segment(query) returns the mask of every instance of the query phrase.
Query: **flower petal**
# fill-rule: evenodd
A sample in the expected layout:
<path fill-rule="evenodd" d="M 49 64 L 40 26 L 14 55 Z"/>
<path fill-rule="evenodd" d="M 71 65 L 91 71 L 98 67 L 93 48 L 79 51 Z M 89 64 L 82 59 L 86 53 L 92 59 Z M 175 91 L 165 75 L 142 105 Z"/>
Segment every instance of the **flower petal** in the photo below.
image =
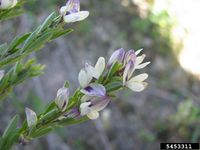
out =
<path fill-rule="evenodd" d="M 0 3 L 1 1 L 0 5 L 0 9 L 9 9 L 13 7 L 17 4 L 17 0 L 1 0 Z"/>
<path fill-rule="evenodd" d="M 92 110 L 100 111 L 104 109 L 108 104 L 111 100 L 111 98 L 107 96 L 103 97 L 97 98 L 95 98 L 91 100 L 92 106 L 91 105 Z"/>
<path fill-rule="evenodd" d="M 81 99 L 81 102 L 86 102 L 92 99 L 92 97 L 87 95 L 83 95 Z"/>
<path fill-rule="evenodd" d="M 124 65 L 125 65 L 131 60 L 134 64 L 136 60 L 136 55 L 134 51 L 135 50 L 128 50 L 130 51 L 126 52 L 124 61 Z"/>
<path fill-rule="evenodd" d="M 67 11 L 67 6 L 62 6 L 60 9 L 60 14 L 63 16 L 65 16 Z"/>
<path fill-rule="evenodd" d="M 89 12 L 87 11 L 80 11 L 78 12 L 69 14 L 64 16 L 63 18 L 66 23 L 71 23 L 84 20 L 85 19 L 89 16 Z"/>
<path fill-rule="evenodd" d="M 4 76 L 5 72 L 4 70 L 0 70 L 0 82 L 1 80 Z"/>
<path fill-rule="evenodd" d="M 136 56 L 137 55 L 142 51 L 143 51 L 143 48 L 140 49 L 135 52 Z"/>
<path fill-rule="evenodd" d="M 79 110 L 75 107 L 74 108 L 73 107 L 69 113 L 65 115 L 65 117 L 70 118 L 75 118 L 79 116 L 80 114 Z"/>
<path fill-rule="evenodd" d="M 107 64 L 108 67 L 111 67 L 113 63 L 114 64 L 116 62 L 122 63 L 120 62 L 122 62 L 124 58 L 125 52 L 123 48 L 121 48 L 115 51 L 114 52 L 111 56 Z"/>
<path fill-rule="evenodd" d="M 92 110 L 88 115 L 87 113 L 88 118 L 94 120 L 98 118 L 99 116 L 99 112 L 95 110 Z"/>
<path fill-rule="evenodd" d="M 83 116 L 88 114 L 92 111 L 90 107 L 88 106 L 92 103 L 90 102 L 84 102 L 86 103 L 82 103 L 80 106 L 80 114 Z"/>
<path fill-rule="evenodd" d="M 60 88 L 57 92 L 57 96 L 55 100 L 55 102 L 59 109 L 61 109 L 63 112 L 67 107 L 67 106 L 69 98 L 69 89 L 67 88 Z"/>
<path fill-rule="evenodd" d="M 133 82 L 130 81 L 126 82 L 126 87 L 127 87 L 133 91 L 137 92 L 141 92 L 142 91 L 146 88 L 147 84 L 146 82 Z"/>
<path fill-rule="evenodd" d="M 97 79 L 99 78 L 100 74 L 94 67 L 87 63 L 85 65 L 85 70 L 88 72 L 86 73 L 93 77 Z"/>
<path fill-rule="evenodd" d="M 147 73 L 143 73 L 143 74 L 138 75 L 130 79 L 129 82 L 142 82 L 148 78 L 148 74 Z"/>
<path fill-rule="evenodd" d="M 37 117 L 36 113 L 32 110 L 28 108 L 25 109 L 27 121 L 28 126 L 31 127 L 37 124 Z"/>
<path fill-rule="evenodd" d="M 104 86 L 100 84 L 94 83 L 93 83 L 89 85 L 80 91 L 82 92 L 82 93 L 89 96 L 94 96 L 101 97 L 106 95 L 106 90 Z"/>
<path fill-rule="evenodd" d="M 100 57 L 97 62 L 95 66 L 96 71 L 99 72 L 99 73 L 101 76 L 105 68 L 105 58 L 104 57 Z"/>
<path fill-rule="evenodd" d="M 78 79 L 79 81 L 79 83 L 81 87 L 85 87 L 88 86 L 88 85 L 91 81 L 92 80 L 92 76 L 87 73 L 84 69 L 81 69 L 79 73 Z"/>
<path fill-rule="evenodd" d="M 80 11 L 80 0 L 68 0 L 66 4 L 66 6 L 68 10 L 66 11 L 70 11 L 72 9 L 77 9 L 75 10 Z"/>
<path fill-rule="evenodd" d="M 13 4 L 12 4 L 11 8 L 15 6 L 16 5 L 18 1 L 17 0 L 13 0 Z"/>
<path fill-rule="evenodd" d="M 123 85 L 125 85 L 125 82 L 128 81 L 128 80 L 131 76 L 134 70 L 134 65 L 133 61 L 129 60 L 130 61 L 126 64 L 125 69 L 123 75 Z"/>
<path fill-rule="evenodd" d="M 150 62 L 147 62 L 143 63 L 135 67 L 137 68 L 134 69 L 141 69 L 145 67 L 149 64 L 150 64 Z"/>
<path fill-rule="evenodd" d="M 137 57 L 136 59 L 135 66 L 137 66 L 142 63 L 146 56 L 145 54 L 142 55 Z"/>

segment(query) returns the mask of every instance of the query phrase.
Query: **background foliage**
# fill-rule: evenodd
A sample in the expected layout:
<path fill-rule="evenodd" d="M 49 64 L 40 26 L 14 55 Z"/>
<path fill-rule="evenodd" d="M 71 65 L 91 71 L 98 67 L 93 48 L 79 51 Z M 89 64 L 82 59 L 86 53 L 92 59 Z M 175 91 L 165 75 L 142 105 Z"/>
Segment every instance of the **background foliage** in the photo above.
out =
<path fill-rule="evenodd" d="M 80 150 L 89 149 L 104 149 L 108 150 L 113 149 L 125 150 L 140 149 L 159 149 L 159 142 L 198 142 L 200 139 L 200 134 L 199 121 L 200 117 L 199 104 L 199 95 L 200 85 L 197 79 L 183 70 L 177 62 L 176 55 L 181 48 L 181 44 L 173 43 L 171 31 L 176 22 L 168 13 L 168 11 L 163 11 L 159 13 L 154 13 L 152 8 L 154 3 L 153 1 L 144 1 L 139 5 L 130 1 L 111 0 L 91 1 L 87 0 L 82 2 L 83 8 L 89 10 L 91 15 L 88 19 L 80 23 L 76 23 L 73 27 L 75 29 L 74 33 L 64 38 L 60 38 L 48 44 L 41 51 L 27 55 L 28 51 L 24 53 L 24 60 L 16 64 L 16 61 L 1 60 L 0 66 L 3 67 L 5 63 L 9 63 L 11 67 L 5 68 L 7 72 L 6 77 L 7 79 L 11 78 L 12 87 L 7 86 L 6 81 L 1 82 L 3 89 L 7 91 L 5 96 L 9 95 L 5 100 L 0 102 L 0 114 L 1 118 L 0 131 L 2 134 L 11 117 L 18 113 L 21 122 L 24 118 L 24 106 L 30 106 L 39 113 L 43 111 L 42 109 L 45 104 L 55 98 L 56 90 L 62 86 L 63 82 L 67 79 L 72 83 L 72 88 L 77 87 L 78 83 L 76 76 L 83 63 L 87 60 L 94 62 L 98 56 L 105 56 L 109 54 L 115 49 L 121 47 L 137 49 L 143 47 L 148 54 L 148 59 L 152 61 L 152 65 L 145 71 L 150 73 L 149 86 L 142 94 L 123 92 L 119 94 L 119 98 L 115 103 L 111 103 L 109 107 L 101 115 L 100 119 L 94 122 L 90 121 L 86 123 L 71 127 L 60 129 L 48 136 L 32 142 L 28 146 L 24 147 L 18 145 L 13 149 L 48 149 L 52 150 L 59 149 L 76 149 Z M 33 31 L 32 34 L 36 31 L 43 20 L 53 11 L 61 6 L 65 1 L 59 1 L 59 3 L 55 0 L 49 1 L 45 0 L 43 1 L 30 1 L 24 6 L 27 13 L 12 20 L 7 20 L 0 23 L 1 44 L 8 40 L 7 45 L 0 45 L 8 48 L 6 53 L 0 50 L 0 56 L 5 55 L 11 49 L 16 52 L 14 57 L 18 57 L 18 48 L 9 48 L 19 44 L 12 40 L 17 35 L 22 35 L 28 31 Z M 17 80 L 20 75 L 27 81 L 13 89 L 14 86 L 22 82 Z M 30 79 L 41 74 L 46 73 L 38 78 Z M 0 96 L 1 100 L 4 96 L 4 91 Z M 39 72 L 34 72 L 36 68 Z M 52 35 L 46 38 L 52 38 Z M 34 57 L 36 59 L 28 60 Z M 45 71 L 43 66 L 46 65 Z M 148 6 L 143 8 L 140 6 Z M 14 92 L 10 93 L 12 89 Z"/>

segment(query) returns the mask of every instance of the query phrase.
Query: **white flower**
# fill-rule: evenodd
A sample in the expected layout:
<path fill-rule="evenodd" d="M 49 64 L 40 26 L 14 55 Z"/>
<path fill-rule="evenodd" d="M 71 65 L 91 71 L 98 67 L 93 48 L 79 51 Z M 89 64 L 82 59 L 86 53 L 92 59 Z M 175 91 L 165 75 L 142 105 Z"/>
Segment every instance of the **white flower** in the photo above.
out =
<path fill-rule="evenodd" d="M 105 68 L 105 59 L 104 57 L 100 57 L 97 62 L 95 66 L 96 67 L 94 67 L 87 63 L 86 62 L 85 67 L 86 68 L 82 69 L 81 70 L 79 73 L 78 79 L 81 86 L 82 87 L 86 87 L 91 81 L 93 77 L 96 79 L 98 79 L 102 74 Z"/>
<path fill-rule="evenodd" d="M 142 63 L 146 56 L 145 54 L 144 54 L 140 56 L 136 56 L 144 49 L 141 49 L 135 52 L 133 51 L 135 50 L 131 50 L 127 52 L 125 56 L 124 63 L 125 67 L 123 75 L 123 85 L 125 85 L 128 80 L 132 77 L 133 72 L 137 69 L 141 69 L 145 67 L 149 64 L 151 63 L 149 62 Z"/>
<path fill-rule="evenodd" d="M 59 109 L 63 110 L 61 111 L 65 111 L 65 110 L 67 107 L 68 102 L 69 98 L 69 89 L 67 88 L 62 88 L 57 91 L 57 96 L 55 100 L 55 102 Z"/>
<path fill-rule="evenodd" d="M 85 19 L 89 16 L 89 12 L 87 11 L 80 11 L 80 1 L 78 0 L 68 0 L 68 1 L 65 6 L 61 7 L 60 9 L 60 13 L 63 17 L 64 21 L 67 23 L 71 23 L 84 20 Z"/>
<path fill-rule="evenodd" d="M 4 76 L 5 72 L 4 70 L 0 70 L 0 82 L 1 80 Z"/>
<path fill-rule="evenodd" d="M 138 75 L 134 77 L 133 77 L 125 83 L 125 86 L 132 90 L 136 92 L 140 92 L 144 90 L 146 88 L 147 84 L 146 82 L 142 82 L 148 78 L 148 74 L 144 73 L 139 75 Z"/>
<path fill-rule="evenodd" d="M 0 9 L 9 9 L 13 7 L 17 4 L 18 1 L 16 0 L 0 0 Z"/>
<path fill-rule="evenodd" d="M 100 77 L 103 72 L 105 68 L 105 58 L 104 57 L 100 57 L 97 62 L 94 68 L 93 66 L 92 66 L 88 64 L 86 64 L 85 68 L 88 73 L 88 74 L 97 79 Z"/>
<path fill-rule="evenodd" d="M 29 127 L 31 127 L 37 124 L 37 117 L 36 113 L 32 110 L 28 108 L 27 107 L 25 111 L 26 113 L 27 123 Z"/>

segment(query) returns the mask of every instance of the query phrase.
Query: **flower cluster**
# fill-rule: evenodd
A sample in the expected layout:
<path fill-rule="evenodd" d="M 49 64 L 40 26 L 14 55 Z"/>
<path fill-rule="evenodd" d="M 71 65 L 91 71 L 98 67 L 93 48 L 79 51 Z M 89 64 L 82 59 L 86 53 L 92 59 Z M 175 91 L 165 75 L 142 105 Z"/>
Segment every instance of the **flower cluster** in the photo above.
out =
<path fill-rule="evenodd" d="M 130 50 L 126 52 L 122 47 L 113 53 L 110 58 L 107 64 L 104 57 L 100 57 L 94 66 L 88 63 L 85 64 L 84 68 L 81 69 L 79 73 L 78 78 L 80 84 L 80 88 L 76 92 L 71 98 L 69 92 L 69 88 L 65 86 L 57 91 L 57 95 L 54 102 L 58 109 L 60 113 L 57 117 L 52 120 L 60 121 L 71 118 L 76 119 L 86 116 L 90 119 L 97 119 L 99 116 L 99 111 L 103 110 L 107 106 L 111 100 L 112 95 L 118 90 L 123 89 L 125 86 L 135 92 L 140 92 L 146 88 L 147 84 L 145 81 L 148 77 L 148 73 L 144 73 L 134 76 L 133 75 L 137 69 L 141 69 L 147 66 L 150 62 L 143 62 L 146 56 L 145 54 L 139 55 L 141 53 L 142 49 L 136 51 Z M 37 124 L 38 119 L 36 114 L 31 110 L 27 108 L 26 111 L 28 126 L 30 127 Z"/>
<path fill-rule="evenodd" d="M 106 58 L 100 57 L 98 60 L 95 66 L 89 65 L 91 64 L 86 63 L 84 68 L 80 71 L 78 79 L 81 86 L 81 93 L 85 94 L 81 97 L 80 111 L 82 116 L 87 115 L 90 119 L 94 119 L 98 118 L 99 114 L 98 112 L 105 108 L 107 106 L 111 99 L 108 92 L 107 93 L 106 88 L 105 88 L 107 84 L 112 84 L 113 80 L 109 81 L 107 82 L 109 83 L 104 83 L 105 80 L 108 79 L 109 73 L 114 68 L 116 68 L 116 70 L 114 74 L 113 74 L 111 78 L 117 78 L 121 80 L 122 82 L 122 87 L 125 86 L 136 92 L 140 92 L 140 91 L 144 90 L 147 85 L 147 83 L 143 81 L 148 78 L 148 74 L 145 73 L 132 77 L 133 73 L 136 69 L 141 69 L 148 65 L 151 62 L 148 62 L 142 63 L 145 57 L 145 54 L 138 56 L 142 49 L 138 50 L 139 51 L 134 52 L 134 50 L 130 50 L 126 53 L 123 48 L 122 48 L 115 51 L 110 58 L 106 66 L 105 59 Z M 116 66 L 116 63 L 118 67 L 114 67 Z"/>
<path fill-rule="evenodd" d="M 9 9 L 14 7 L 14 5 L 15 7 L 18 1 L 16 0 L 0 0 L 0 9 Z"/>

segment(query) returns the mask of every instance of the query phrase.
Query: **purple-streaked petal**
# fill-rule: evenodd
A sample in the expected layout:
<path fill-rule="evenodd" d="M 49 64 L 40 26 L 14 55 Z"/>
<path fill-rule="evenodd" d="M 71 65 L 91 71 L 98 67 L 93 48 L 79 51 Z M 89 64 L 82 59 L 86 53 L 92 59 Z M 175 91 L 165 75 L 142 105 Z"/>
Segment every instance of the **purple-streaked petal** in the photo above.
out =
<path fill-rule="evenodd" d="M 75 107 L 73 108 L 72 109 L 69 113 L 64 116 L 70 118 L 75 118 L 79 116 L 80 114 L 79 110 Z"/>
<path fill-rule="evenodd" d="M 132 75 L 132 74 L 134 71 L 134 62 L 130 60 L 129 61 L 126 65 L 125 68 L 123 75 L 123 85 L 125 85 L 125 82 L 129 80 L 129 79 Z"/>
<path fill-rule="evenodd" d="M 93 110 L 100 111 L 104 109 L 108 104 L 111 100 L 111 98 L 107 96 L 103 97 L 101 97 L 92 99 L 91 102 L 91 107 Z"/>
<path fill-rule="evenodd" d="M 111 56 L 108 62 L 107 66 L 109 67 L 113 66 L 111 65 L 117 62 L 121 63 L 122 62 L 124 58 L 125 52 L 123 48 L 121 48 L 115 51 L 114 52 Z"/>
<path fill-rule="evenodd" d="M 80 0 L 68 0 L 66 4 L 67 10 L 68 11 L 70 11 L 72 9 L 76 9 L 78 13 L 79 10 L 80 12 Z"/>
<path fill-rule="evenodd" d="M 128 50 L 130 51 L 126 52 L 124 61 L 124 65 L 125 65 L 131 60 L 134 64 L 136 60 L 136 55 L 134 51 L 135 50 Z"/>
<path fill-rule="evenodd" d="M 82 93 L 86 95 L 91 96 L 101 97 L 106 95 L 106 90 L 104 86 L 100 84 L 94 83 L 93 83 L 89 85 L 80 91 L 82 92 Z"/>
<path fill-rule="evenodd" d="M 57 96 L 55 100 L 55 102 L 59 109 L 61 109 L 63 112 L 67 107 L 67 106 L 69 98 L 69 89 L 67 88 L 60 88 L 57 92 Z"/>

